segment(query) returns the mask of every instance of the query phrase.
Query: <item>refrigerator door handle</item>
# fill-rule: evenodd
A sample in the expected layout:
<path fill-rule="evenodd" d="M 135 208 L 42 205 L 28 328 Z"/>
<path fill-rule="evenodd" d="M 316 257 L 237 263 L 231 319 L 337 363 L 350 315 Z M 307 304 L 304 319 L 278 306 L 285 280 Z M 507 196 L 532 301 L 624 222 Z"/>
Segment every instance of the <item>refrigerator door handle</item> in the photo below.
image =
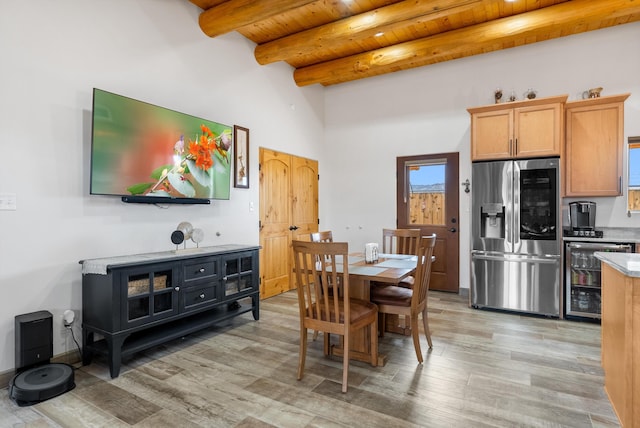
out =
<path fill-rule="evenodd" d="M 546 263 L 554 264 L 559 262 L 562 256 L 556 255 L 544 255 L 532 256 L 512 255 L 495 253 L 472 252 L 472 258 L 479 260 L 507 261 L 514 262 L 523 262 Z"/>
<path fill-rule="evenodd" d="M 505 250 L 509 252 L 514 252 L 514 214 L 515 216 L 513 199 L 514 193 L 513 182 L 515 166 L 513 161 L 511 161 L 507 164 L 506 171 L 506 180 L 503 181 L 503 194 L 506 194 L 505 207 Z"/>
<path fill-rule="evenodd" d="M 521 233 L 521 215 L 520 217 L 521 202 L 520 198 L 521 194 L 521 188 L 520 184 L 521 170 L 520 166 L 517 162 L 513 162 L 513 169 L 512 192 L 511 199 L 513 202 L 512 241 L 513 247 L 513 252 L 520 252 L 521 248 L 520 231 Z"/>

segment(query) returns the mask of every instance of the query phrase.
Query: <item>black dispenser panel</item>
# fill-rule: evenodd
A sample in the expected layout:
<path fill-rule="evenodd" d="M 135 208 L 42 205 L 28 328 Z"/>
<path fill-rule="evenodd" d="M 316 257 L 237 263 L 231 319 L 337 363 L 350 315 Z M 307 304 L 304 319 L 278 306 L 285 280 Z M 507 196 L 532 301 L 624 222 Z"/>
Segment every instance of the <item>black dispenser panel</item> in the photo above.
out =
<path fill-rule="evenodd" d="M 16 371 L 36 364 L 47 363 L 53 356 L 53 339 L 52 314 L 48 311 L 38 311 L 30 313 L 19 315 L 15 317 L 15 361 Z"/>

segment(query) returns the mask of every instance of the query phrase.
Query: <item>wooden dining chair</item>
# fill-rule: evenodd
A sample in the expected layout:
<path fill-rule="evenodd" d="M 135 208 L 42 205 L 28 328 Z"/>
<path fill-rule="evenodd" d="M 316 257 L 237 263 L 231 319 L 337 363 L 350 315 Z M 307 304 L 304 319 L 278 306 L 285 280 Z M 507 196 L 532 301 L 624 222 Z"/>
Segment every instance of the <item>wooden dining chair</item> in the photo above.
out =
<path fill-rule="evenodd" d="M 409 316 L 411 321 L 411 330 L 415 351 L 419 362 L 423 363 L 419 337 L 418 315 L 422 314 L 424 329 L 429 348 L 433 347 L 428 322 L 427 301 L 432 262 L 432 257 L 437 235 L 433 235 L 421 237 L 419 243 L 417 255 L 418 259 L 414 284 L 412 289 L 390 285 L 371 288 L 371 301 L 377 304 L 381 319 L 378 324 L 385 326 L 385 314 L 392 314 Z"/>
<path fill-rule="evenodd" d="M 382 253 L 391 254 L 399 254 L 416 255 L 417 253 L 419 240 L 421 236 L 421 232 L 420 229 L 387 229 L 383 229 Z M 410 288 L 414 282 L 414 276 L 409 276 L 402 281 L 397 285 Z"/>
<path fill-rule="evenodd" d="M 368 301 L 349 298 L 348 243 L 312 242 L 294 240 L 292 244 L 293 248 L 295 272 L 300 318 L 300 350 L 297 379 L 302 380 L 307 350 L 308 328 L 324 332 L 325 354 L 331 355 L 330 334 L 343 335 L 343 369 L 342 392 L 346 392 L 350 352 L 350 337 L 353 332 L 365 328 L 369 328 L 371 347 L 371 365 L 377 366 L 378 334 L 377 330 L 378 314 L 376 305 Z M 342 257 L 342 274 L 336 272 L 336 257 Z M 338 292 L 339 286 L 342 292 Z"/>
<path fill-rule="evenodd" d="M 414 255 L 416 254 L 421 233 L 420 229 L 392 229 L 384 228 L 383 233 L 382 252 L 389 254 L 409 254 Z"/>
<path fill-rule="evenodd" d="M 310 238 L 311 242 L 333 242 L 333 238 L 332 231 L 328 230 L 327 231 L 323 231 L 315 232 L 310 234 Z"/>
<path fill-rule="evenodd" d="M 310 234 L 310 238 L 311 242 L 333 242 L 333 238 L 332 231 L 329 230 L 325 231 L 314 232 Z M 313 335 L 313 341 L 317 340 L 319 333 L 317 330 L 314 330 Z"/>

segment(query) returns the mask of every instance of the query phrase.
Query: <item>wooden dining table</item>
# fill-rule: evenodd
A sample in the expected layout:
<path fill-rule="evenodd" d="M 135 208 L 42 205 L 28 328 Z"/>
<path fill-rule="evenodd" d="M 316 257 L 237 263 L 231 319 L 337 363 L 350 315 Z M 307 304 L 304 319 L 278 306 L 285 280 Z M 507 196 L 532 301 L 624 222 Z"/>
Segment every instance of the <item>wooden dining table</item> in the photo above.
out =
<path fill-rule="evenodd" d="M 369 301 L 371 284 L 372 281 L 398 285 L 402 280 L 416 273 L 417 256 L 396 254 L 379 254 L 376 262 L 367 264 L 363 253 L 353 253 L 348 256 L 349 290 L 350 297 Z M 371 347 L 370 336 L 364 328 L 351 334 L 350 359 L 367 362 L 371 362 Z M 378 353 L 377 366 L 383 366 L 386 362 L 386 356 Z M 336 266 L 337 272 L 342 273 L 344 262 L 337 258 Z M 341 345 L 334 345 L 332 351 L 335 355 L 341 355 L 342 351 Z"/>

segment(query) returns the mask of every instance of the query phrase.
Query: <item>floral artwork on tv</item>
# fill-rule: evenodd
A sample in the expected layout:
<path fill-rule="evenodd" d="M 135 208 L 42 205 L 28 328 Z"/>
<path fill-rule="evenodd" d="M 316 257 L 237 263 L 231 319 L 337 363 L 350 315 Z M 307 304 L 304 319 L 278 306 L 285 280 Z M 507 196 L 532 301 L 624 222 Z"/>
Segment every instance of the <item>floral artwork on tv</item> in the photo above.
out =
<path fill-rule="evenodd" d="M 232 127 L 94 88 L 92 149 L 91 158 L 91 194 L 127 196 L 142 196 L 170 198 L 217 199 L 229 199 L 231 174 Z"/>

